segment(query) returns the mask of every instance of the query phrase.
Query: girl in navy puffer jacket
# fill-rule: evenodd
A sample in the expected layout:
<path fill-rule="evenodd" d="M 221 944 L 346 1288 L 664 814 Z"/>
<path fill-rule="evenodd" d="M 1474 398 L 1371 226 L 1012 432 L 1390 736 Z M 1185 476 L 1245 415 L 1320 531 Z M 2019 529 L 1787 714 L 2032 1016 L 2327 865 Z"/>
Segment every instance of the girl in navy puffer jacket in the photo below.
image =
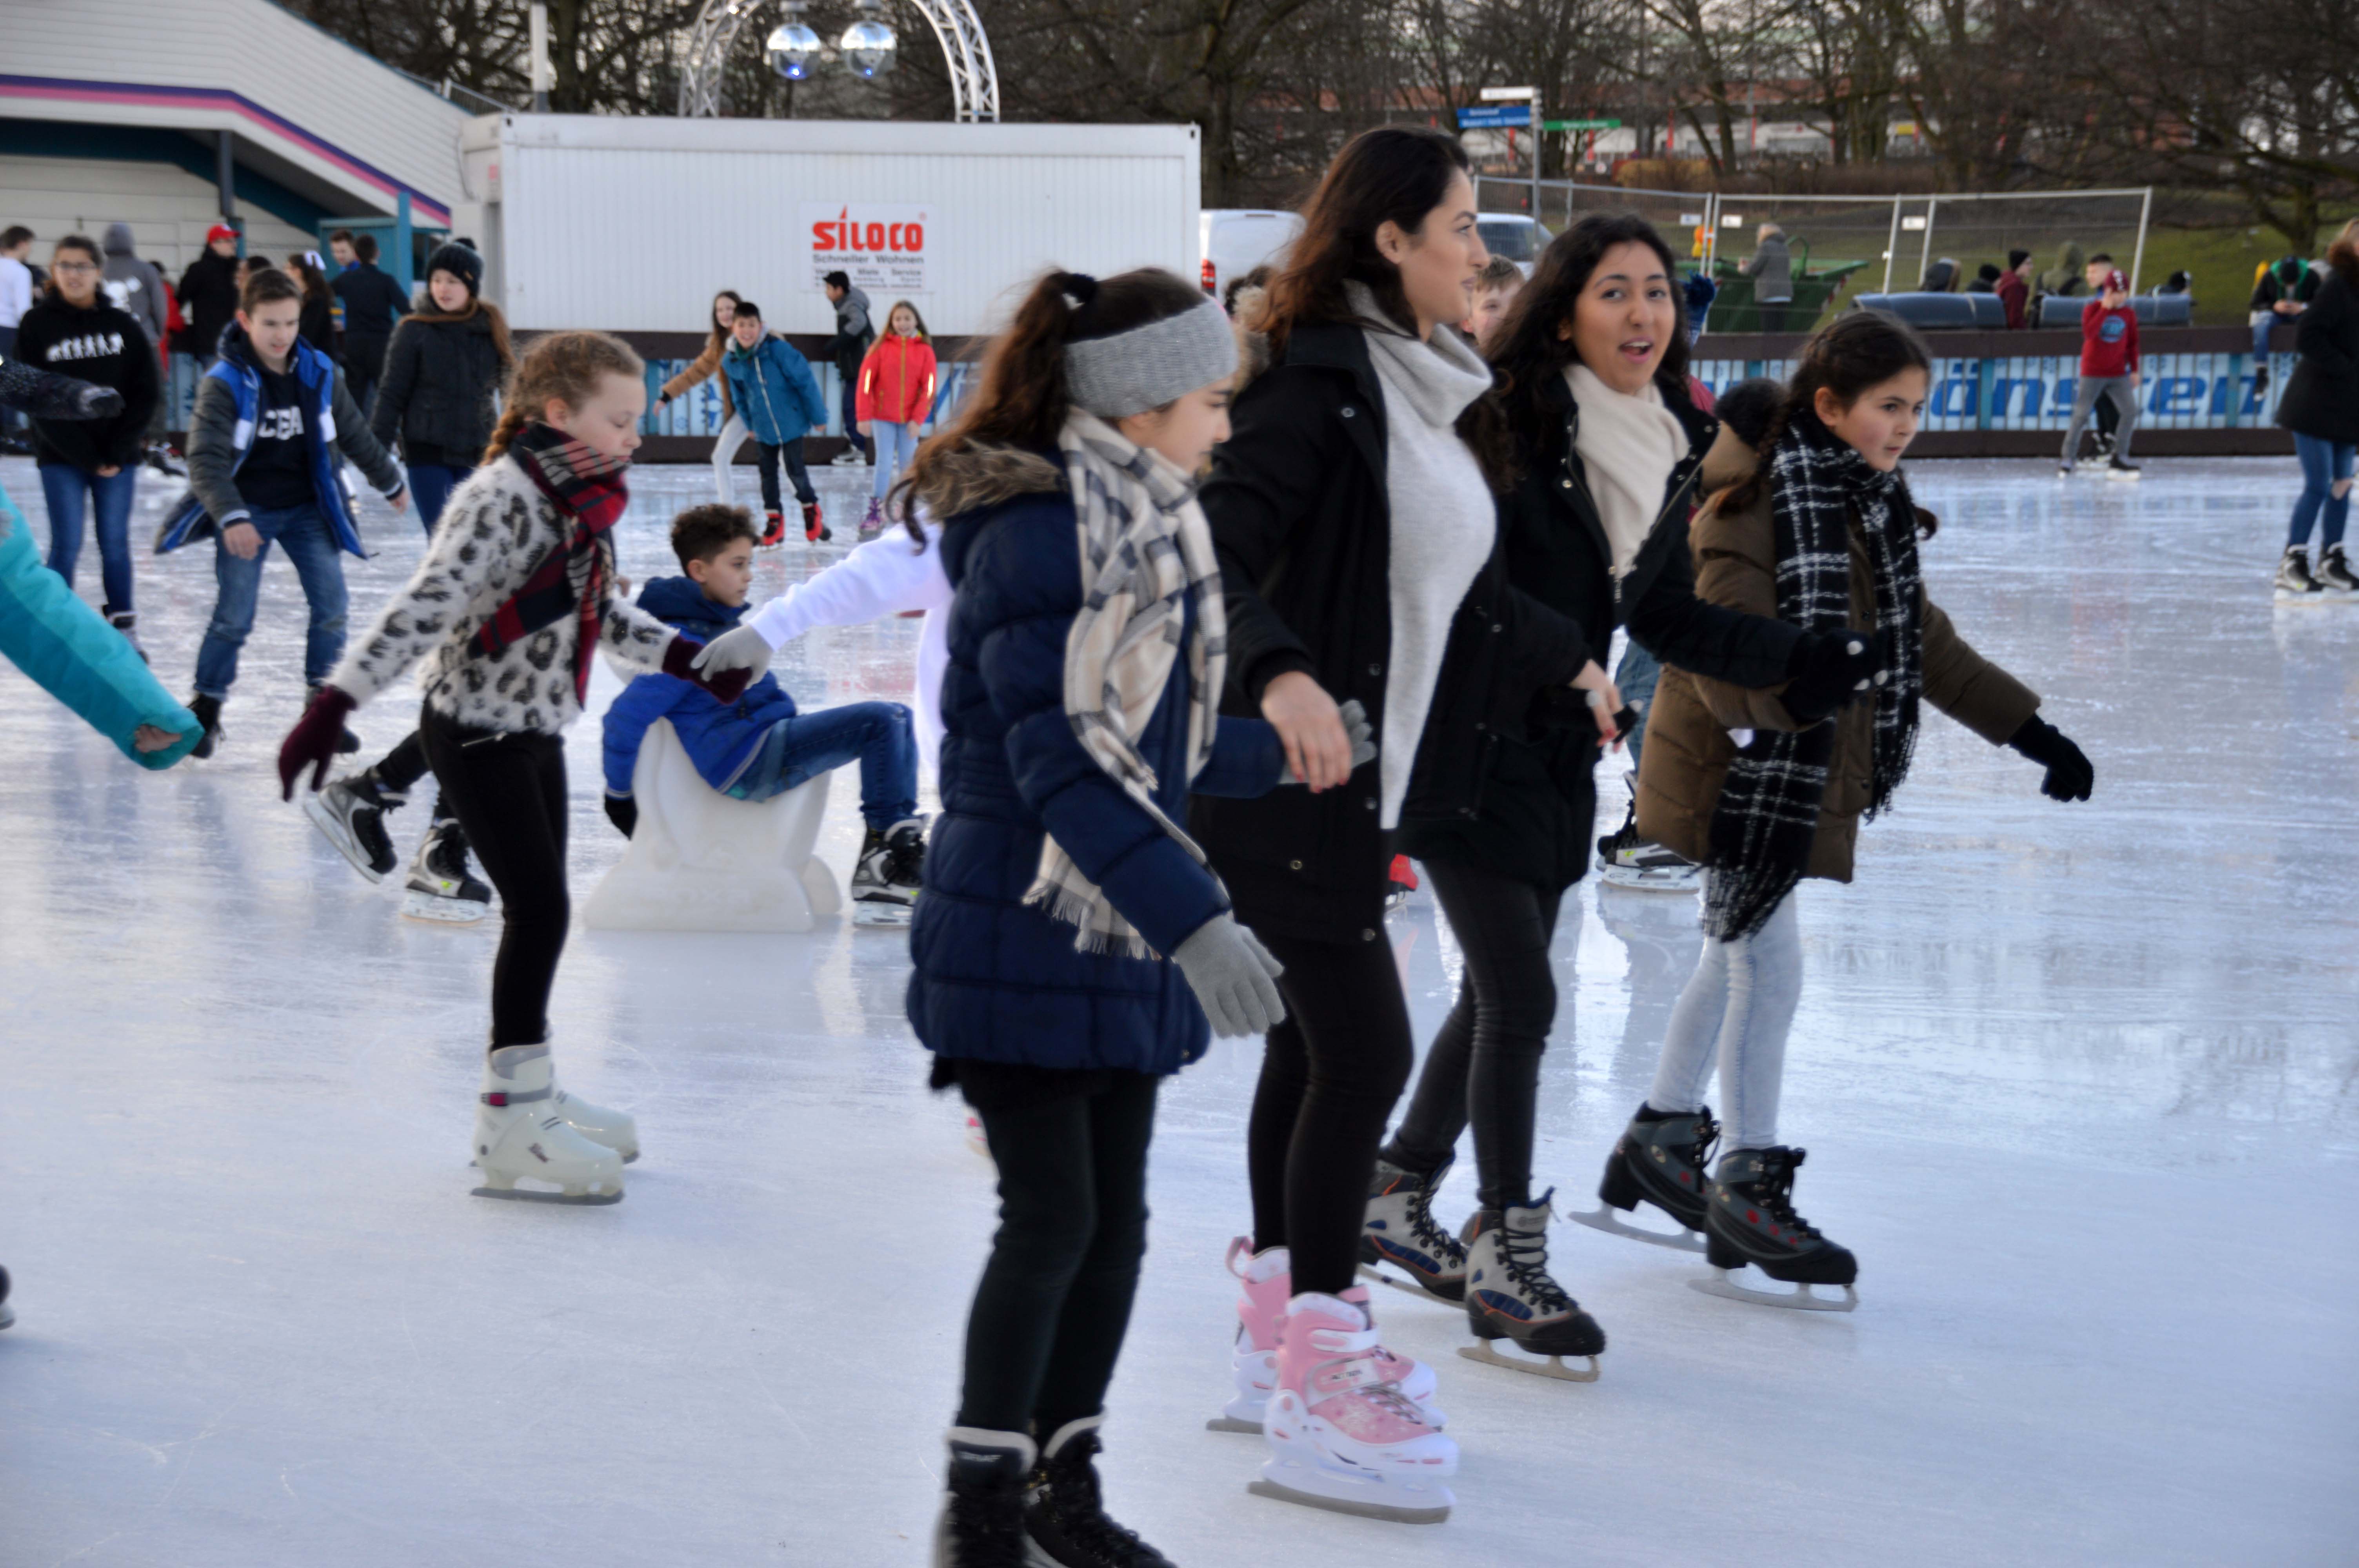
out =
<path fill-rule="evenodd" d="M 1219 308 L 1178 276 L 1146 269 L 1100 283 L 1063 273 L 1041 279 L 989 354 L 978 394 L 897 485 L 891 509 L 906 519 L 916 502 L 942 523 L 939 546 L 953 589 L 943 691 L 942 802 L 913 931 L 909 1019 L 936 1058 L 935 1083 L 957 1084 L 982 1120 L 999 1168 L 1003 1221 L 968 1324 L 965 1377 L 937 1562 L 1017 1561 L 1027 1537 L 1060 1562 L 1108 1538 L 1091 1461 L 1144 1249 L 1146 1157 L 1158 1079 L 1203 1054 L 1210 1033 L 1254 1033 L 1280 1015 L 1273 962 L 1231 914 L 1225 891 L 1180 827 L 1190 791 L 1255 796 L 1279 784 L 1283 753 L 1266 723 L 1217 716 L 1225 658 L 1219 581 L 1190 475 L 1225 432 L 1235 341 Z"/>

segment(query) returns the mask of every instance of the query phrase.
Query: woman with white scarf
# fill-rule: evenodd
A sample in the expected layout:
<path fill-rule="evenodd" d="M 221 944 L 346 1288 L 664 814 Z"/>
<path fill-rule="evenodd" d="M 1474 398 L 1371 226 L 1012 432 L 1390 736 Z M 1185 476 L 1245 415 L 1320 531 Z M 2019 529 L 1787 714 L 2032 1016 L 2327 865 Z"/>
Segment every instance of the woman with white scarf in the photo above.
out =
<path fill-rule="evenodd" d="M 950 1434 L 949 1495 L 936 1541 L 937 1568 L 1040 1560 L 1152 1567 L 1165 1560 L 1103 1513 L 1093 1465 L 1105 1390 L 1123 1343 L 1145 1243 L 1147 1154 L 1159 1080 L 1202 1055 L 1212 1033 L 1260 1033 L 1282 1018 L 1275 960 L 1232 916 L 1227 893 L 1181 826 L 1190 792 L 1256 795 L 1279 784 L 1284 757 L 1267 723 L 1217 714 L 1226 660 L 1222 595 L 1193 475 L 1227 429 L 1237 342 L 1219 306 L 1178 276 L 1147 268 L 1101 281 L 1064 272 L 1041 278 L 988 352 L 978 388 L 949 428 L 925 444 L 887 500 L 895 517 L 940 519 L 938 547 L 951 588 L 939 775 L 943 808 L 929 848 L 929 887 L 913 921 L 909 1020 L 935 1057 L 935 1086 L 957 1085 L 981 1120 L 998 1168 L 1003 1219 L 969 1318 L 962 1401 Z"/>

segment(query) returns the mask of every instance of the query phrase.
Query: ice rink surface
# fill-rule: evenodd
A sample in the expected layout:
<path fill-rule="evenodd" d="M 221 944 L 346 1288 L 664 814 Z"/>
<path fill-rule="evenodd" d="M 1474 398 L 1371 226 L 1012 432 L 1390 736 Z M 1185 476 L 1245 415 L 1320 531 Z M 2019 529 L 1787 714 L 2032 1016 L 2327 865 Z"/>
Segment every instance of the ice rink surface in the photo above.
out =
<path fill-rule="evenodd" d="M 1852 1316 L 1760 1310 L 1689 1291 L 1701 1260 L 1560 1224 L 1555 1271 L 1609 1331 L 1603 1381 L 1572 1387 L 1463 1362 L 1455 1311 L 1379 1291 L 1387 1340 L 1434 1365 L 1462 1459 L 1455 1516 L 1434 1529 L 1364 1523 L 1246 1495 L 1260 1444 L 1201 1430 L 1225 1395 L 1232 1293 L 1221 1250 L 1247 1220 L 1242 1134 L 1259 1046 L 1229 1042 L 1168 1087 L 1155 1154 L 1153 1245 L 1107 1433 L 1110 1506 L 1181 1564 L 2348 1564 L 2359 1522 L 2359 1076 L 2353 890 L 2359 885 L 2359 604 L 2274 611 L 2267 584 L 2296 482 L 2290 460 L 2150 460 L 2144 484 L 2059 483 L 2042 463 L 1925 462 L 1913 484 L 1947 524 L 1925 553 L 1929 586 L 1976 645 L 2027 679 L 2097 766 L 2092 804 L 2047 802 L 2035 767 L 1932 714 L 1897 810 L 1864 834 L 1859 882 L 1803 894 L 1807 977 L 1785 1095 L 1784 1136 L 1810 1150 L 1799 1206 L 1863 1260 Z M 902 1021 L 902 935 L 832 925 L 808 937 L 574 935 L 552 1016 L 567 1082 L 638 1116 L 646 1148 L 618 1206 L 572 1210 L 473 1199 L 465 1158 L 497 918 L 472 930 L 408 924 L 277 798 L 272 759 L 300 697 L 301 603 L 289 569 L 274 564 L 218 757 L 148 776 L 0 668 L 0 1246 L 21 1322 L 0 1336 L 0 1567 L 921 1564 L 935 1512 L 964 1309 L 993 1222 L 992 1181 Z M 1698 948 L 1693 900 L 1596 888 L 1570 900 L 1555 952 L 1562 1007 L 1544 1073 L 1538 1181 L 1584 1208 Z M 210 548 L 144 554 L 174 482 L 145 475 L 136 521 L 143 636 L 168 686 L 184 693 L 213 591 Z M 814 635 L 777 666 L 804 706 L 905 695 L 917 623 L 900 621 Z M 1458 966 L 1449 932 L 1423 900 L 1390 925 L 1422 1037 L 1440 1020 Z M 622 550 L 635 578 L 671 569 L 662 524 L 711 481 L 689 468 L 641 470 Z M 595 720 L 571 733 L 576 907 L 623 844 L 602 817 Z M 356 628 L 418 557 L 418 527 L 370 502 L 371 562 L 351 564 Z M 756 594 L 770 596 L 842 554 L 842 546 L 761 557 Z M 355 719 L 369 761 L 401 736 L 415 709 L 388 698 Z M 849 779 L 834 789 L 824 852 L 847 875 L 856 824 Z M 819 470 L 844 538 L 867 474 Z M 47 536 L 31 465 L 11 459 L 0 479 Z M 1468 1157 L 1438 1206 L 1455 1226 L 1473 1201 Z M 392 823 L 406 860 L 427 814 L 415 805 Z"/>

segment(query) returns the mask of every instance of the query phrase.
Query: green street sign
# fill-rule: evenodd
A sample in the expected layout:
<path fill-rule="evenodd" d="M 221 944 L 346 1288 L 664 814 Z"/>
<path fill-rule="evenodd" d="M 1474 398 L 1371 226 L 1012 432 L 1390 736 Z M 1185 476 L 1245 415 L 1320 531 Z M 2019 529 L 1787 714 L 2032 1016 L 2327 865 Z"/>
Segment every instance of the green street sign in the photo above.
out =
<path fill-rule="evenodd" d="M 1542 121 L 1542 130 L 1549 132 L 1586 131 L 1619 128 L 1624 124 L 1620 118 L 1593 118 L 1589 119 L 1547 120 Z"/>

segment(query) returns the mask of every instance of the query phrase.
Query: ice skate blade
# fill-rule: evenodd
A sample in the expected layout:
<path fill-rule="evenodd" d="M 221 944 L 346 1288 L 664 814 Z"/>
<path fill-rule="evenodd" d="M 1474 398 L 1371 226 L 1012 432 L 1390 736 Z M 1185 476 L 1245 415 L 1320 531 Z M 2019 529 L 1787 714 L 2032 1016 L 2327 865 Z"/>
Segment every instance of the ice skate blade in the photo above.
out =
<path fill-rule="evenodd" d="M 853 925 L 860 926 L 906 928 L 912 923 L 913 905 L 854 900 L 852 904 Z"/>
<path fill-rule="evenodd" d="M 1593 1383 L 1600 1379 L 1602 1369 L 1595 1356 L 1585 1357 L 1589 1368 L 1584 1371 L 1566 1367 L 1562 1356 L 1550 1355 L 1545 1362 L 1500 1355 L 1490 1341 L 1481 1341 L 1475 1345 L 1458 1347 L 1457 1354 L 1464 1358 L 1532 1375 L 1575 1383 Z"/>
<path fill-rule="evenodd" d="M 425 894 L 411 893 L 406 897 L 401 914 L 406 918 L 431 925 L 472 925 L 484 921 L 490 906 L 464 900 L 449 900 Z"/>
<path fill-rule="evenodd" d="M 1765 1291 L 1735 1283 L 1735 1271 L 1714 1271 L 1710 1277 L 1688 1281 L 1690 1287 L 1699 1292 L 1770 1307 L 1816 1312 L 1848 1313 L 1854 1311 L 1858 1303 L 1854 1286 L 1840 1286 L 1843 1295 L 1841 1300 L 1813 1294 L 1814 1286 L 1798 1283 L 1791 1292 Z"/>
<path fill-rule="evenodd" d="M 1597 1210 L 1571 1214 L 1566 1217 L 1594 1229 L 1671 1249 L 1701 1255 L 1706 1251 L 1706 1242 L 1700 1232 L 1687 1231 L 1678 1236 L 1653 1231 L 1624 1222 L 1611 1206 L 1601 1206 Z"/>
<path fill-rule="evenodd" d="M 302 809 L 325 838 L 364 879 L 372 884 L 380 884 L 387 873 L 378 871 L 363 858 L 358 843 L 342 831 L 342 826 L 325 806 L 323 792 L 309 792 L 302 798 Z"/>
<path fill-rule="evenodd" d="M 1239 1418 L 1224 1415 L 1209 1420 L 1206 1423 L 1205 1431 L 1256 1435 L 1262 1435 L 1265 1430 L 1262 1422 L 1246 1421 Z"/>
<path fill-rule="evenodd" d="M 1413 1278 L 1397 1278 L 1381 1271 L 1375 1265 L 1363 1262 L 1358 1266 L 1357 1272 L 1362 1277 L 1409 1294 L 1454 1307 L 1463 1307 L 1462 1297 L 1453 1297 L 1430 1289 Z"/>
<path fill-rule="evenodd" d="M 2351 600 L 2359 596 L 2348 594 L 2332 594 L 2325 590 L 2300 592 L 2280 589 L 2274 590 L 2273 601 L 2278 608 L 2319 605 L 2341 600 Z"/>
<path fill-rule="evenodd" d="M 588 1193 L 576 1195 L 516 1187 L 500 1187 L 485 1184 L 472 1189 L 472 1195 L 489 1198 L 580 1206 L 608 1206 L 621 1202 L 625 1195 L 619 1189 L 612 1194 Z"/>
<path fill-rule="evenodd" d="M 0 1304 L 0 1329 L 5 1329 L 14 1325 L 16 1318 L 14 1311 L 4 1304 Z M 1256 1427 L 1255 1431 L 1258 1432 L 1260 1428 Z"/>
<path fill-rule="evenodd" d="M 1249 1493 L 1325 1510 L 1390 1522 L 1411 1524 L 1437 1524 L 1448 1520 L 1452 1498 L 1446 1487 L 1434 1488 L 1440 1500 L 1433 1507 L 1415 1508 L 1327 1495 L 1296 1488 L 1265 1478 L 1258 1478 L 1248 1484 Z"/>
<path fill-rule="evenodd" d="M 1604 885 L 1632 891 L 1657 892 L 1696 892 L 1701 887 L 1701 872 L 1695 869 L 1652 872 L 1613 866 L 1601 872 L 1601 880 Z"/>

